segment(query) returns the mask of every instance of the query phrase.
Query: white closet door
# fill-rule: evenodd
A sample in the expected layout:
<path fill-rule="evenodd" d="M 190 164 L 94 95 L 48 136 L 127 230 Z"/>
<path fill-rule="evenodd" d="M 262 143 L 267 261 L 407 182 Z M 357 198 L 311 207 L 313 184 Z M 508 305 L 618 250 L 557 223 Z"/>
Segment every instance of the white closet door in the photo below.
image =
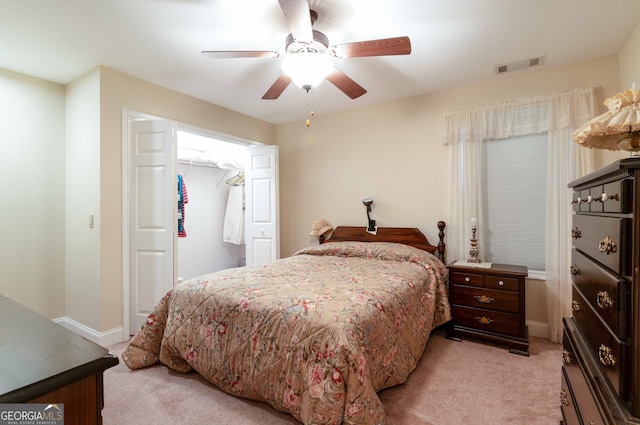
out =
<path fill-rule="evenodd" d="M 246 265 L 255 265 L 278 259 L 280 255 L 279 230 L 279 204 L 278 181 L 278 149 L 274 144 L 247 148 L 249 157 L 245 174 L 245 227 Z"/>
<path fill-rule="evenodd" d="M 152 120 L 148 121 L 133 121 L 129 123 L 130 195 L 129 233 L 130 239 L 129 261 L 130 299 L 130 332 L 135 332 L 145 322 L 148 315 L 166 292 L 172 288 L 174 279 L 174 235 L 177 217 L 177 176 L 174 166 L 175 134 L 173 122 L 164 120 Z"/>

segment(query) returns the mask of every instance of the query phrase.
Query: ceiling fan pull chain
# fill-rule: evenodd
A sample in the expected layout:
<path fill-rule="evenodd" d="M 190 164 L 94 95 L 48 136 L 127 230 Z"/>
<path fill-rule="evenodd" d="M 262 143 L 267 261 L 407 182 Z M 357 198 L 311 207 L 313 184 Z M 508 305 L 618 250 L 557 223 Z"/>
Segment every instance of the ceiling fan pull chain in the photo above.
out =
<path fill-rule="evenodd" d="M 313 94 L 312 90 L 310 95 L 310 88 L 306 88 L 307 102 L 307 113 L 306 126 L 310 128 L 310 116 L 313 116 L 314 112 L 313 111 Z M 310 112 L 309 103 L 309 99 L 311 95 L 311 110 Z"/>

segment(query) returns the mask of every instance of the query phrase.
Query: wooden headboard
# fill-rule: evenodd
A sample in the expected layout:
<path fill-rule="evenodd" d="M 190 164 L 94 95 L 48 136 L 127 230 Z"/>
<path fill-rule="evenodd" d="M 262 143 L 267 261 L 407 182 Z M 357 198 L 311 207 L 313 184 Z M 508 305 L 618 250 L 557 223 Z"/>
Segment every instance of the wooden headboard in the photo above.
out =
<path fill-rule="evenodd" d="M 331 242 L 357 241 L 364 242 L 389 242 L 400 243 L 418 248 L 429 252 L 435 255 L 445 264 L 445 254 L 444 231 L 446 225 L 444 221 L 437 222 L 439 241 L 437 245 L 430 244 L 425 235 L 419 229 L 415 228 L 385 227 L 378 227 L 375 235 L 371 234 L 366 231 L 366 227 L 348 226 L 339 226 L 334 229 L 329 238 L 320 237 L 320 243 Z"/>

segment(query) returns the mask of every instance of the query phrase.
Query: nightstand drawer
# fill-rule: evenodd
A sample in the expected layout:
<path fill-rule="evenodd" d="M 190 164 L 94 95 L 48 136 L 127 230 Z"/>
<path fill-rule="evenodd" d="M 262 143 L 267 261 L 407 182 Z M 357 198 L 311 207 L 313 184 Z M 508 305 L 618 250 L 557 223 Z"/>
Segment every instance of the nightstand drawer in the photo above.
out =
<path fill-rule="evenodd" d="M 451 303 L 454 304 L 502 311 L 514 313 L 519 313 L 519 295 L 517 292 L 496 290 L 485 288 L 470 287 L 455 285 L 451 298 Z"/>
<path fill-rule="evenodd" d="M 519 291 L 519 280 L 514 278 L 503 277 L 493 276 L 485 276 L 485 287 L 503 290 L 512 291 Z"/>
<path fill-rule="evenodd" d="M 471 328 L 488 332 L 495 333 L 517 337 L 519 334 L 519 316 L 515 314 L 501 312 L 478 308 L 467 307 L 455 305 L 453 307 L 453 314 L 456 321 L 456 325 Z"/>
<path fill-rule="evenodd" d="M 450 279 L 451 283 L 458 284 L 476 286 L 484 286 L 484 276 L 480 274 L 473 273 L 459 272 L 452 272 L 450 275 Z"/>

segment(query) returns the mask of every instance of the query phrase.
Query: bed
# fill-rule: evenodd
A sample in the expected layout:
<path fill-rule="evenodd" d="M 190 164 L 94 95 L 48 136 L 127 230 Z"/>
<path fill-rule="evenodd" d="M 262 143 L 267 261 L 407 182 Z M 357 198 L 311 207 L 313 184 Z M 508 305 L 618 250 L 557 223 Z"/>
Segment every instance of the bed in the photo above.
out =
<path fill-rule="evenodd" d="M 385 424 L 384 410 L 376 392 L 404 382 L 420 360 L 432 330 L 451 319 L 447 295 L 447 272 L 444 263 L 444 222 L 439 222 L 439 243 L 435 246 L 416 228 L 379 228 L 375 236 L 360 227 L 337 227 L 329 239 L 319 244 L 302 249 L 291 256 L 262 265 L 236 268 L 194 278 L 176 286 L 163 297 L 123 352 L 122 359 L 130 369 L 138 369 L 161 363 L 178 372 L 196 371 L 226 393 L 268 403 L 279 411 L 288 413 L 304 424 Z"/>

